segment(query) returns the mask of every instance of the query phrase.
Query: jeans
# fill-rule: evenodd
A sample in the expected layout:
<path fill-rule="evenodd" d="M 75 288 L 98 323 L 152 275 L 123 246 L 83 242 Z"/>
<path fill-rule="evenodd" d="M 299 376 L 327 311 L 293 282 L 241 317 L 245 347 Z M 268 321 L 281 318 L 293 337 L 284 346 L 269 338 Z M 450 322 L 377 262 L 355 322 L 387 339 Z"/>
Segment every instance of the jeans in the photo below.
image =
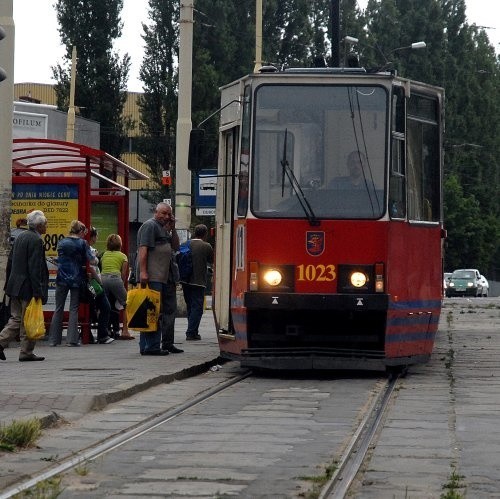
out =
<path fill-rule="evenodd" d="M 203 310 L 205 290 L 204 286 L 199 286 L 182 283 L 183 293 L 187 309 L 188 325 L 186 333 L 187 338 L 199 334 L 198 328 L 203 314 Z"/>
<path fill-rule="evenodd" d="M 139 347 L 141 353 L 148 351 L 156 351 L 162 348 L 166 349 L 174 344 L 174 333 L 175 319 L 177 308 L 176 285 L 172 283 L 165 284 L 161 282 L 153 281 L 149 281 L 149 287 L 154 290 L 160 291 L 161 295 L 160 304 L 160 315 L 158 321 L 158 326 L 156 332 L 141 332 L 139 339 Z"/>
<path fill-rule="evenodd" d="M 65 283 L 56 283 L 55 298 L 55 308 L 52 319 L 49 332 L 49 344 L 54 345 L 61 344 L 62 338 L 63 321 L 64 305 L 69 291 L 70 293 L 69 316 L 67 334 L 67 343 L 77 344 L 79 342 L 78 321 L 79 295 L 79 287 L 69 288 Z"/>

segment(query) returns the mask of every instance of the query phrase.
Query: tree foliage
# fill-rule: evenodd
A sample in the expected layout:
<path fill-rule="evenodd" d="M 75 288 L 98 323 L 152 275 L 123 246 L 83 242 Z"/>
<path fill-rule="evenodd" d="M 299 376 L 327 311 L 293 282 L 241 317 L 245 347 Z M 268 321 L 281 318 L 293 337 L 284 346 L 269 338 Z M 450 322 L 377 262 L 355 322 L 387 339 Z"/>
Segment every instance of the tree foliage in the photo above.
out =
<path fill-rule="evenodd" d="M 448 271 L 458 267 L 476 267 L 489 276 L 500 275 L 500 205 L 499 159 L 500 155 L 500 61 L 482 28 L 467 22 L 464 0 L 369 0 L 364 12 L 359 10 L 356 0 L 341 0 L 340 39 L 348 35 L 361 40 L 354 48 L 359 55 L 362 67 L 397 70 L 398 75 L 443 87 L 446 93 L 446 112 L 444 206 L 445 225 L 448 232 L 445 256 L 445 267 Z M 195 0 L 192 119 L 195 126 L 219 108 L 219 87 L 253 71 L 255 54 L 255 0 Z M 321 56 L 330 63 L 332 34 L 331 15 L 332 0 L 266 0 L 263 4 L 263 60 L 279 67 L 294 65 L 306 67 L 314 65 Z M 217 114 L 204 125 L 211 148 L 207 167 L 215 167 L 217 154 Z M 404 49 L 416 41 L 425 41 L 428 47 L 419 51 Z M 340 61 L 344 60 L 351 46 L 340 46 Z"/>
<path fill-rule="evenodd" d="M 57 0 L 55 4 L 61 41 L 66 50 L 64 65 L 58 64 L 51 69 L 57 82 L 55 87 L 58 107 L 63 110 L 67 110 L 69 105 L 72 49 L 76 46 L 77 54 L 75 96 L 75 104 L 79 109 L 82 116 L 99 122 L 101 126 L 100 148 L 115 156 L 119 156 L 131 124 L 123 115 L 123 109 L 127 97 L 126 88 L 131 59 L 126 54 L 121 60 L 113 50 L 113 41 L 121 36 L 122 24 L 120 16 L 124 0 Z"/>
<path fill-rule="evenodd" d="M 143 84 L 143 94 L 139 100 L 139 106 L 141 119 L 139 125 L 141 136 L 137 143 L 137 148 L 140 158 L 147 166 L 151 181 L 148 200 L 155 204 L 166 198 L 173 198 L 173 193 L 170 186 L 163 186 L 161 180 L 163 170 L 170 170 L 175 160 L 175 132 L 177 116 L 177 93 L 178 75 L 176 62 L 178 57 L 178 26 L 179 8 L 177 2 L 167 2 L 160 0 L 149 0 L 148 19 L 148 24 L 143 24 L 143 38 L 145 46 L 145 51 L 140 70 L 140 77 Z"/>

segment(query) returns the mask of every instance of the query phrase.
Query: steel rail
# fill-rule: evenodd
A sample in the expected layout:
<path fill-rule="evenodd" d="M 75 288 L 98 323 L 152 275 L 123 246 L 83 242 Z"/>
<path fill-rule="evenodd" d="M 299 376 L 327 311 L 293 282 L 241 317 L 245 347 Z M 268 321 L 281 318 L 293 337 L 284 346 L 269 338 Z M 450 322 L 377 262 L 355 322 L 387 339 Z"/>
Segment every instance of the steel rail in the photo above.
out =
<path fill-rule="evenodd" d="M 388 406 L 397 381 L 400 377 L 394 376 L 385 383 L 353 435 L 343 455 L 335 472 L 325 485 L 319 494 L 318 499 L 345 499 L 351 485 L 363 462 Z"/>
<path fill-rule="evenodd" d="M 95 459 L 118 448 L 182 414 L 188 410 L 202 403 L 234 385 L 242 381 L 251 375 L 251 371 L 247 371 L 242 374 L 220 384 L 214 387 L 173 409 L 162 412 L 149 418 L 144 422 L 125 430 L 81 451 L 77 451 L 74 455 L 63 459 L 55 465 L 33 476 L 29 479 L 20 482 L 3 491 L 0 492 L 0 499 L 8 499 L 34 486 L 41 481 L 48 479 L 65 472 L 87 461 Z"/>

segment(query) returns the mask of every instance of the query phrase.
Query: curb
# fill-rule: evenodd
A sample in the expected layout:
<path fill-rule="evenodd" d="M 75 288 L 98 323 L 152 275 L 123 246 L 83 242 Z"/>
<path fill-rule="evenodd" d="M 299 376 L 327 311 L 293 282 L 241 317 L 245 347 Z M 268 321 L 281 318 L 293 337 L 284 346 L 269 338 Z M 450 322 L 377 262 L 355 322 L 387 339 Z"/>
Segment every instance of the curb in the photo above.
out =
<path fill-rule="evenodd" d="M 188 367 L 174 373 L 156 376 L 146 381 L 118 390 L 91 396 L 85 396 L 79 397 L 71 403 L 70 407 L 66 412 L 66 417 L 54 411 L 48 414 L 32 415 L 40 421 L 42 429 L 52 428 L 64 422 L 77 420 L 89 412 L 102 410 L 110 404 L 115 403 L 135 395 L 150 388 L 163 384 L 168 384 L 174 381 L 186 379 L 203 373 L 209 370 L 212 366 L 223 363 L 225 359 L 217 358 L 199 364 Z M 22 421 L 32 418 L 21 418 L 16 421 Z"/>

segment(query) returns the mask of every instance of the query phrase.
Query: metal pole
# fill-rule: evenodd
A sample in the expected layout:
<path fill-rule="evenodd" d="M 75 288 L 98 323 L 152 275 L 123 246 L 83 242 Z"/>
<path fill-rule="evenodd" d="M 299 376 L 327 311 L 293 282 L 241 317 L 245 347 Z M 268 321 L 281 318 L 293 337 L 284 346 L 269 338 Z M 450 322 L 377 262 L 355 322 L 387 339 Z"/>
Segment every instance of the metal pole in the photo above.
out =
<path fill-rule="evenodd" d="M 256 45 L 254 73 L 258 72 L 262 66 L 262 0 L 256 0 Z"/>
<path fill-rule="evenodd" d="M 332 0 L 331 16 L 332 30 L 332 67 L 340 67 L 340 0 Z"/>
<path fill-rule="evenodd" d="M 2 215 L 0 219 L 0 289 L 3 289 L 5 281 L 5 271 L 9 249 L 12 188 L 12 128 L 14 93 L 14 50 L 15 28 L 13 14 L 13 0 L 0 0 L 0 25 L 4 28 L 5 38 L 0 41 L 0 65 L 5 71 L 7 78 L 0 83 L 0 208 Z"/>
<path fill-rule="evenodd" d="M 74 142 L 75 126 L 75 109 L 74 104 L 75 90 L 76 68 L 76 63 L 77 59 L 76 54 L 76 46 L 73 46 L 72 51 L 71 81 L 70 86 L 70 96 L 68 112 L 67 121 L 66 142 Z"/>
<path fill-rule="evenodd" d="M 192 79 L 192 55 L 193 21 L 194 0 L 181 0 L 180 9 L 179 71 L 178 116 L 176 133 L 175 198 L 175 216 L 177 220 L 176 227 L 181 230 L 188 230 L 191 222 L 191 174 L 187 167 L 189 147 L 189 136 L 192 128 L 191 113 Z"/>

